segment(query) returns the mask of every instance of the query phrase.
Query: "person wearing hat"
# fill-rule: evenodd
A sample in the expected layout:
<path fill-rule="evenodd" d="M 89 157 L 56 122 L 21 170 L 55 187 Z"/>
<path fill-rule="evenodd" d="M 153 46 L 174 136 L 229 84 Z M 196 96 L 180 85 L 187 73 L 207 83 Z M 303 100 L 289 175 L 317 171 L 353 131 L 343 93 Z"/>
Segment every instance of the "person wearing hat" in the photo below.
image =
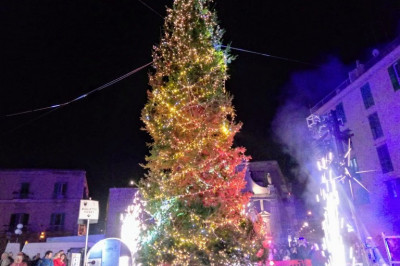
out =
<path fill-rule="evenodd" d="M 20 252 L 19 252 L 16 257 L 15 261 L 10 265 L 13 266 L 27 266 L 27 263 L 25 262 L 23 262 L 24 257 L 24 253 Z"/>

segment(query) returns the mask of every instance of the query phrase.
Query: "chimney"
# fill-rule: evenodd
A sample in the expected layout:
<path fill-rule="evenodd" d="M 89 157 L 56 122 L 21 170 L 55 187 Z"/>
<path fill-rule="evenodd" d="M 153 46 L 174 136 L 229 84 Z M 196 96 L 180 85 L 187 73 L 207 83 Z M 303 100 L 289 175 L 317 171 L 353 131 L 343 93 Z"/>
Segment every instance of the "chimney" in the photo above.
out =
<path fill-rule="evenodd" d="M 353 82 L 360 76 L 364 73 L 365 69 L 363 64 L 361 64 L 359 60 L 356 60 L 356 68 L 353 70 L 349 72 L 349 79 L 351 83 Z"/>

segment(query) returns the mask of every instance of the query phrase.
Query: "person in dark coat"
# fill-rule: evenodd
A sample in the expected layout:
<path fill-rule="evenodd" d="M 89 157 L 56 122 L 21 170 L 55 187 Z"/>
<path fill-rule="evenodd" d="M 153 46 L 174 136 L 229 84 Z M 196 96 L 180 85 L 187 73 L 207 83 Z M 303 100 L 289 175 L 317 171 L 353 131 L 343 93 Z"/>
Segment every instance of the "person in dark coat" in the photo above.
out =
<path fill-rule="evenodd" d="M 46 252 L 44 257 L 41 259 L 39 261 L 37 265 L 38 266 L 54 266 L 54 264 L 52 258 L 53 252 L 49 250 L 49 251 Z"/>

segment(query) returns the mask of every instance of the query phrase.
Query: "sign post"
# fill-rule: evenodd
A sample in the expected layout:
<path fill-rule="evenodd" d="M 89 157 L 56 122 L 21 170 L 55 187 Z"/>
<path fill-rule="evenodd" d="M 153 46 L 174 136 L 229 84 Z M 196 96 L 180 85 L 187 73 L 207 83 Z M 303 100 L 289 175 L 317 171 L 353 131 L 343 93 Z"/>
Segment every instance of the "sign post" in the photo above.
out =
<path fill-rule="evenodd" d="M 87 248 L 88 244 L 89 228 L 89 224 L 93 223 L 97 223 L 99 215 L 99 206 L 98 201 L 95 201 L 90 199 L 88 200 L 81 200 L 80 203 L 80 209 L 79 214 L 78 223 L 81 224 L 86 220 L 87 225 L 86 232 L 85 246 L 84 255 L 84 266 L 88 265 L 87 264 Z"/>

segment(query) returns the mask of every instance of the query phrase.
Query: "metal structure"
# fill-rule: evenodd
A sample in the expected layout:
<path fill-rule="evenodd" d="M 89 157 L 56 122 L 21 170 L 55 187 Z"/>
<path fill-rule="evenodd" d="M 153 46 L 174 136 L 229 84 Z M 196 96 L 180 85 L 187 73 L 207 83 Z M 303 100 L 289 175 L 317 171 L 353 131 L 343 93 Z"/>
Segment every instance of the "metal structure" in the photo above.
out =
<path fill-rule="evenodd" d="M 351 164 L 351 139 L 352 135 L 350 130 L 341 131 L 340 126 L 344 124 L 338 117 L 334 109 L 325 115 L 320 115 L 311 114 L 306 120 L 308 127 L 312 134 L 314 154 L 318 160 L 317 164 L 318 168 L 321 173 L 320 186 L 320 190 L 317 199 L 322 205 L 324 209 L 324 220 L 322 224 L 325 235 L 323 242 L 323 247 L 327 250 L 329 261 L 329 265 L 356 265 L 361 262 L 364 266 L 370 264 L 367 258 L 361 238 L 356 213 L 353 205 L 354 197 L 354 186 L 357 185 L 368 191 L 366 187 L 357 178 L 358 170 Z M 351 237 L 356 238 L 351 242 L 345 240 Z M 357 252 L 359 256 L 354 256 Z"/>
<path fill-rule="evenodd" d="M 306 119 L 308 127 L 312 133 L 314 141 L 314 152 L 318 158 L 322 158 L 331 152 L 334 158 L 332 162 L 332 167 L 336 175 L 334 179 L 344 184 L 348 183 L 348 190 L 352 199 L 354 200 L 354 184 L 358 185 L 368 192 L 368 189 L 357 178 L 357 174 L 375 170 L 359 171 L 351 164 L 351 153 L 352 149 L 351 138 L 353 135 L 350 130 L 341 131 L 339 126 L 343 124 L 336 114 L 336 111 L 332 110 L 328 115 L 319 116 L 312 114 Z"/>

